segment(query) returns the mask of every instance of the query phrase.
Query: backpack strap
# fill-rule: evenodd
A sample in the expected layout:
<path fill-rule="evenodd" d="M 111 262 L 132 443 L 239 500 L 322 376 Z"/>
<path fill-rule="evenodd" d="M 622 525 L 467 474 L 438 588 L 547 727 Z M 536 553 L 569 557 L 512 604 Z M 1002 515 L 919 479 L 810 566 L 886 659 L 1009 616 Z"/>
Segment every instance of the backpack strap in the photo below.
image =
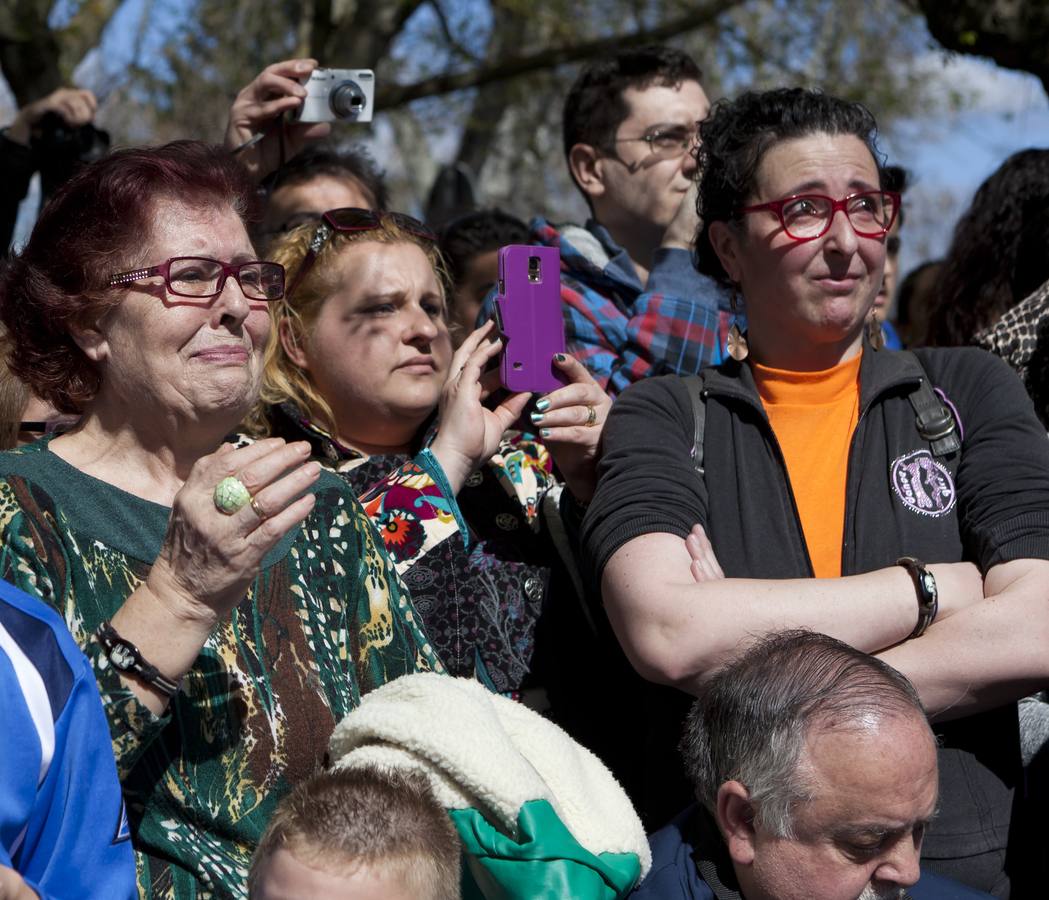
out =
<path fill-rule="evenodd" d="M 692 451 L 692 459 L 694 468 L 700 478 L 705 477 L 704 458 L 705 412 L 706 393 L 703 372 L 687 376 L 682 379 L 688 392 L 692 407 L 694 422 L 694 441 Z"/>
<path fill-rule="evenodd" d="M 909 393 L 908 398 L 916 415 L 916 425 L 921 438 L 929 442 L 932 454 L 937 457 L 949 456 L 958 452 L 961 448 L 957 424 L 953 410 L 941 400 L 930 384 L 925 370 L 917 356 L 909 351 L 899 351 L 908 357 L 920 374 L 918 386 Z"/>

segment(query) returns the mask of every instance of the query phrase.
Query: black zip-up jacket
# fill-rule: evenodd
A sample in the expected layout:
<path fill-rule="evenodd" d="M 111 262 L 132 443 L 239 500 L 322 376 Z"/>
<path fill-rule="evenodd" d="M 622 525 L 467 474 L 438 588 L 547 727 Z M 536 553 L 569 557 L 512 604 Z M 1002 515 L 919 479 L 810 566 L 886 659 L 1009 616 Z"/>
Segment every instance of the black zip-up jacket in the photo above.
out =
<path fill-rule="evenodd" d="M 933 386 L 940 388 L 954 410 L 962 438 L 962 452 L 954 459 L 936 460 L 918 433 L 909 395 L 921 373 L 904 355 L 865 347 L 860 369 L 860 414 L 850 449 L 842 556 L 844 576 L 891 567 L 900 556 L 914 556 L 928 563 L 973 561 L 983 573 L 998 563 L 1021 558 L 1049 558 L 1049 444 L 1018 378 L 999 360 L 977 349 L 930 349 L 915 351 Z M 756 389 L 749 366 L 731 360 L 706 373 L 705 478 L 700 480 L 692 466 L 693 414 L 687 388 L 676 376 L 658 377 L 629 387 L 615 404 L 605 428 L 599 486 L 584 523 L 584 556 L 598 584 L 605 563 L 620 546 L 645 533 L 667 532 L 684 538 L 695 523 L 703 524 L 726 577 L 781 579 L 812 576 L 813 572 L 783 458 Z M 1021 776 L 1016 709 L 1011 705 L 941 726 L 941 811 L 925 842 L 924 857 L 964 857 L 1006 847 L 1013 791 Z M 958 647 L 959 656 L 979 653 L 979 646 Z"/>

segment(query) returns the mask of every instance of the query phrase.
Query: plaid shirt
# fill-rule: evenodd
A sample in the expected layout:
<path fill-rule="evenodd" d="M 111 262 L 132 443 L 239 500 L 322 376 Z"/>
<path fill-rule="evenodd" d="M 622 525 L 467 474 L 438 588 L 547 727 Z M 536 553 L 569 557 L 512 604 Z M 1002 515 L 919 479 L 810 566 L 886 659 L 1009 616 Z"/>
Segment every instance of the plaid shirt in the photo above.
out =
<path fill-rule="evenodd" d="M 657 251 L 647 285 L 643 288 L 626 252 L 617 246 L 604 228 L 591 219 L 585 229 L 571 226 L 559 231 L 541 218 L 531 224 L 533 243 L 558 247 L 561 254 L 561 290 L 568 351 L 585 364 L 604 389 L 614 397 L 631 384 L 648 376 L 672 373 L 691 374 L 723 360 L 728 330 L 734 320 L 724 292 L 713 280 L 696 272 L 686 250 L 668 249 Z M 494 313 L 495 291 L 486 298 L 479 321 L 486 321 Z"/>

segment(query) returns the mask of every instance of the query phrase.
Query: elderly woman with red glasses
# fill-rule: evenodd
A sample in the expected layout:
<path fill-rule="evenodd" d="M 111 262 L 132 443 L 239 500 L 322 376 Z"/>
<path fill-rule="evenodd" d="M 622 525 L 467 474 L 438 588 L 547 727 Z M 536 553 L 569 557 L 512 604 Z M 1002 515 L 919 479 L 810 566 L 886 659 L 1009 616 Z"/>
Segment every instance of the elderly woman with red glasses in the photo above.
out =
<path fill-rule="evenodd" d="M 811 627 L 879 656 L 913 680 L 941 738 L 941 810 L 925 837 L 925 864 L 1000 895 L 1009 888 L 1005 854 L 1019 766 L 1015 700 L 1049 681 L 1049 446 L 1017 379 L 1002 363 L 975 349 L 889 352 L 866 338 L 885 258 L 885 238 L 898 212 L 899 197 L 884 189 L 871 114 L 863 107 L 812 91 L 784 89 L 721 102 L 701 127 L 697 265 L 742 295 L 749 329 L 731 336 L 731 360 L 702 374 L 700 382 L 665 376 L 636 385 L 621 395 L 608 420 L 598 488 L 584 524 L 585 551 L 598 576 L 611 622 L 634 665 L 650 678 L 690 690 L 752 640 L 783 627 Z M 873 785 L 863 821 L 889 824 L 902 820 Z M 840 842 L 827 823 L 813 841 Z M 889 847 L 887 840 L 864 854 L 871 861 Z M 788 896 L 770 881 L 762 896 Z"/>
<path fill-rule="evenodd" d="M 497 370 L 481 375 L 503 346 L 488 326 L 473 332 L 454 353 L 449 324 L 444 266 L 432 234 L 418 221 L 400 214 L 347 208 L 329 211 L 319 225 L 296 228 L 270 248 L 271 256 L 288 268 L 289 290 L 271 309 L 274 331 L 266 357 L 261 407 L 253 418 L 254 432 L 310 441 L 313 457 L 339 473 L 360 492 L 377 481 L 387 489 L 361 497 L 408 586 L 434 647 L 452 674 L 476 677 L 497 691 L 557 708 L 556 688 L 575 688 L 571 678 L 535 672 L 542 659 L 565 666 L 566 654 L 543 653 L 544 631 L 554 641 L 572 631 L 572 616 L 585 617 L 573 579 L 575 565 L 568 535 L 578 532 L 583 506 L 593 492 L 598 439 L 610 402 L 582 365 L 566 354 L 554 361 L 567 385 L 538 400 L 534 434 L 509 430 L 523 410 L 529 395 L 512 395 L 480 404 L 497 386 Z M 456 495 L 464 520 L 456 530 L 448 509 L 398 492 L 397 484 L 415 483 L 409 461 L 421 451 L 434 455 L 449 480 L 444 492 Z M 472 459 L 457 448 L 477 439 L 485 452 Z M 589 648 L 576 646 L 576 661 L 589 657 Z M 564 483 L 554 475 L 551 453 Z"/>
<path fill-rule="evenodd" d="M 73 177 L 44 209 L 26 248 L 8 267 L 0 284 L 0 313 L 12 340 L 11 366 L 36 395 L 81 419 L 73 430 L 0 455 L 0 575 L 57 609 L 93 664 L 108 715 L 129 818 L 121 824 L 119 810 L 99 810 L 97 826 L 135 843 L 140 894 L 160 897 L 243 897 L 251 853 L 281 795 L 321 765 L 333 725 L 359 703 L 362 694 L 405 673 L 443 669 L 371 523 L 346 484 L 312 461 L 307 441 L 223 442 L 256 402 L 270 322 L 267 307 L 284 295 L 284 267 L 257 259 L 244 226 L 255 190 L 229 156 L 200 144 L 182 142 L 159 148 L 116 152 Z M 435 459 L 426 457 L 414 473 L 420 492 L 456 519 L 455 500 L 427 487 L 445 480 Z"/>

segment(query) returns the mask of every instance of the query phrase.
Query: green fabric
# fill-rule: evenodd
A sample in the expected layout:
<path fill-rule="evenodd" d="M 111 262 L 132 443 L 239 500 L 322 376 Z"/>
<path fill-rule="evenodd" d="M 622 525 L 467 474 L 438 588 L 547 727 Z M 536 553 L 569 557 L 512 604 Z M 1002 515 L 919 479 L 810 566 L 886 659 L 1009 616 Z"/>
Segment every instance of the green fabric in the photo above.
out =
<path fill-rule="evenodd" d="M 24 449 L 0 454 L 0 576 L 56 608 L 93 664 L 108 718 L 136 844 L 140 894 L 161 898 L 243 898 L 250 856 L 278 800 L 295 784 L 321 766 L 333 726 L 358 704 L 362 694 L 403 674 L 440 667 L 373 528 L 345 483 L 334 475 L 321 475 L 313 513 L 270 552 L 245 599 L 210 637 L 164 717 L 155 717 L 124 687 L 91 637 L 100 622 L 111 617 L 148 573 L 163 541 L 170 509 L 133 496 L 76 470 L 51 453 L 45 440 Z"/>
<path fill-rule="evenodd" d="M 547 800 L 533 800 L 522 805 L 518 815 L 519 842 L 505 835 L 474 809 L 450 810 L 449 814 L 459 833 L 467 859 L 463 874 L 463 900 L 536 900 L 540 898 L 571 898 L 575 900 L 611 900 L 628 896 L 638 880 L 641 872 L 639 859 L 634 853 L 591 853 L 575 839 Z"/>

